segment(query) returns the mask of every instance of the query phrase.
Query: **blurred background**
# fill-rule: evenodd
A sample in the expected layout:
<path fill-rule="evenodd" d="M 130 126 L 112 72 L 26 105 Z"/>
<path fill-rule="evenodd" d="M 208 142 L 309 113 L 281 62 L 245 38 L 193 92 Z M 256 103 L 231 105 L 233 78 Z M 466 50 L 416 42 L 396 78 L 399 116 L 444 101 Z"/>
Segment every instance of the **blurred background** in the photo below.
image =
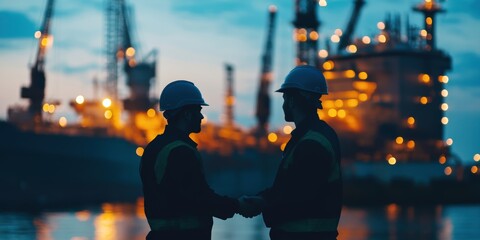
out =
<path fill-rule="evenodd" d="M 341 220 L 339 239 L 475 239 L 473 229 L 480 227 L 474 218 L 480 211 L 480 174 L 478 170 L 480 158 L 479 124 L 480 85 L 476 80 L 480 48 L 474 40 L 480 38 L 478 1 L 398 0 L 394 1 L 362 0 L 220 1 L 153 1 L 95 0 L 81 1 L 44 0 L 14 2 L 0 0 L 0 79 L 0 182 L 1 186 L 0 239 L 142 239 L 148 230 L 144 216 L 138 167 L 139 160 L 147 143 L 163 131 L 166 121 L 158 110 L 158 96 L 165 85 L 177 79 L 189 79 L 199 87 L 210 106 L 203 109 L 202 133 L 190 136 L 198 143 L 204 160 L 206 178 L 217 192 L 235 197 L 258 192 L 271 184 L 290 133 L 296 126 L 284 122 L 281 95 L 274 93 L 290 69 L 301 64 L 314 65 L 325 73 L 331 94 L 322 98 L 324 106 L 317 114 L 337 130 L 342 144 L 345 205 Z M 236 215 L 233 219 L 215 222 L 213 239 L 268 239 L 268 232 L 260 217 L 245 219 Z"/>

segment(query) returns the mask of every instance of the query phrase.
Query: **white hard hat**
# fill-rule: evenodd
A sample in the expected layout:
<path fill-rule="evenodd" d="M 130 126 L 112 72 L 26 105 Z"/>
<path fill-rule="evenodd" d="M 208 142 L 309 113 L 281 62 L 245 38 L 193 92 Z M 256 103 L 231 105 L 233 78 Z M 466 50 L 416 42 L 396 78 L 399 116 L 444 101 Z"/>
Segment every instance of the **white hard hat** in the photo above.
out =
<path fill-rule="evenodd" d="M 312 66 L 308 65 L 300 65 L 291 70 L 286 77 L 284 82 L 281 86 L 276 92 L 283 92 L 288 89 L 297 89 L 305 91 L 310 92 L 326 95 L 328 94 L 328 89 L 326 81 L 324 76 L 322 72 L 316 68 Z"/>
<path fill-rule="evenodd" d="M 160 96 L 159 103 L 160 107 L 160 111 L 172 110 L 177 109 L 183 107 L 187 105 L 196 105 L 209 106 L 204 100 L 199 90 L 192 82 L 185 80 L 177 80 L 168 84 L 163 90 Z"/>

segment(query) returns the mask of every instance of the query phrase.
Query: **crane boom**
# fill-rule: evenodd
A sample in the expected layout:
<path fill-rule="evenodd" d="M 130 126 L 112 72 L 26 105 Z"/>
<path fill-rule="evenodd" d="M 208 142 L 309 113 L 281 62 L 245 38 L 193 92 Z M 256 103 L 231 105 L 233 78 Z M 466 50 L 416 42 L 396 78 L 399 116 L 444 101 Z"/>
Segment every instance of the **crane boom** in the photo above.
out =
<path fill-rule="evenodd" d="M 351 17 L 347 25 L 347 27 L 343 35 L 340 39 L 337 49 L 339 51 L 346 48 L 351 42 L 351 39 L 355 29 L 355 26 L 358 21 L 361 9 L 364 5 L 365 4 L 365 0 L 355 0 L 355 4 L 352 13 Z"/>
<path fill-rule="evenodd" d="M 46 50 L 52 43 L 52 38 L 50 35 L 50 26 L 51 20 L 53 13 L 53 8 L 54 0 L 48 0 L 45 11 L 43 20 L 40 31 L 40 36 L 37 32 L 35 36 L 39 38 L 38 44 L 38 48 L 36 57 L 35 62 L 31 68 L 30 83 L 30 87 L 21 87 L 21 97 L 24 98 L 29 99 L 30 103 L 28 109 L 30 115 L 35 123 L 38 123 L 42 121 L 42 106 L 45 96 L 45 91 L 46 79 L 44 69 Z"/>
<path fill-rule="evenodd" d="M 270 115 L 270 104 L 269 87 L 272 80 L 272 70 L 273 48 L 273 37 L 275 26 L 276 6 L 269 6 L 269 20 L 266 43 L 265 47 L 265 51 L 262 57 L 262 66 L 260 80 L 260 85 L 258 91 L 257 98 L 256 115 L 258 123 L 257 130 L 259 135 L 263 135 L 267 132 L 268 128 L 268 119 Z"/>

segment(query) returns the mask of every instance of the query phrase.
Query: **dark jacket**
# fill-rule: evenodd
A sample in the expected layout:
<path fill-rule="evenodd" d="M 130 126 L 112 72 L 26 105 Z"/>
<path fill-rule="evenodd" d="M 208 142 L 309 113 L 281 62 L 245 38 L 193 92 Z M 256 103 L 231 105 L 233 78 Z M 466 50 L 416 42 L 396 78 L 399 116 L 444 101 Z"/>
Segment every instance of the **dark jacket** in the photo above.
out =
<path fill-rule="evenodd" d="M 282 231 L 279 226 L 292 220 L 313 219 L 339 219 L 342 205 L 342 183 L 340 169 L 340 154 L 339 141 L 335 132 L 327 123 L 314 117 L 310 117 L 301 122 L 291 134 L 291 138 L 287 144 L 284 152 L 282 160 L 272 187 L 261 193 L 262 197 L 266 200 L 266 207 L 263 212 L 263 217 L 266 224 L 274 232 Z M 312 131 L 319 133 L 326 138 L 330 144 L 334 154 L 332 154 L 326 149 L 325 145 L 313 140 L 304 138 L 307 133 Z M 337 222 L 333 231 L 321 231 L 326 236 L 337 236 L 336 226 Z M 285 168 L 285 161 L 290 154 L 290 164 Z M 331 177 L 334 170 L 337 177 L 333 181 Z"/>
<path fill-rule="evenodd" d="M 171 126 L 167 126 L 165 130 L 164 134 L 158 136 L 146 147 L 141 160 L 140 173 L 143 185 L 145 214 L 153 231 L 156 230 L 151 224 L 152 220 L 162 220 L 193 218 L 200 219 L 202 223 L 199 230 L 203 232 L 210 232 L 213 223 L 212 216 L 224 219 L 232 217 L 238 208 L 238 203 L 236 199 L 217 195 L 209 186 L 206 181 L 203 171 L 203 167 L 200 156 L 196 148 L 197 144 L 190 139 L 188 135 Z M 162 175 L 155 166 L 159 152 L 167 145 L 178 140 L 185 144 L 172 148 L 168 155 L 164 171 L 160 181 L 158 181 L 159 175 Z M 165 229 L 165 231 L 175 231 L 182 232 L 182 229 L 176 229 Z"/>

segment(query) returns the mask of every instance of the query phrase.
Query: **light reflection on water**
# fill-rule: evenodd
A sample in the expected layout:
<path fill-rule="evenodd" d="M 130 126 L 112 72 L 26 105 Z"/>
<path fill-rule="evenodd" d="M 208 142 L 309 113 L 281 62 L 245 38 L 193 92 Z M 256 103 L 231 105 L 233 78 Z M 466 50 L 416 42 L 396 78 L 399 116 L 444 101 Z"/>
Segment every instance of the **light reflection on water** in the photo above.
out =
<path fill-rule="evenodd" d="M 431 206 L 417 207 L 407 207 L 392 204 L 382 207 L 345 207 L 342 212 L 339 229 L 339 240 L 389 239 L 387 240 L 418 239 L 460 240 L 478 239 L 478 229 L 480 229 L 480 205 Z M 137 204 L 103 204 L 102 206 L 79 210 L 53 211 L 45 211 L 37 214 L 25 213 L 0 213 L 0 240 L 29 240 L 33 239 L 44 240 L 115 240 L 145 239 L 148 228 L 140 200 Z M 212 233 L 212 240 L 268 240 L 268 231 L 260 216 L 250 219 L 236 215 L 232 218 L 225 221 L 215 218 Z"/>

